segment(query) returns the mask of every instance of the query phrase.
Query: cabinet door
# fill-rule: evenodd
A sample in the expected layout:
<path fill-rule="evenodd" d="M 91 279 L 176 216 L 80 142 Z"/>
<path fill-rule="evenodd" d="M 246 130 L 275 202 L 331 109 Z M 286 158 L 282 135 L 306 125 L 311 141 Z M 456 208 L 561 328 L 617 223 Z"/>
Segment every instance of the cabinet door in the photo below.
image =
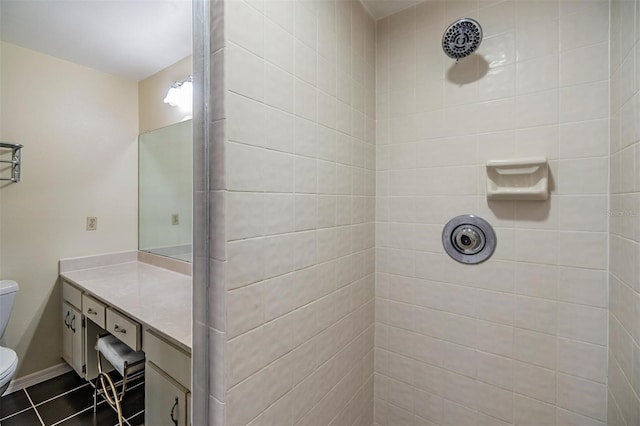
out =
<path fill-rule="evenodd" d="M 73 333 L 70 327 L 70 320 L 72 316 L 71 307 L 67 302 L 63 302 L 62 307 L 62 357 L 69 365 L 73 365 Z"/>
<path fill-rule="evenodd" d="M 80 310 L 70 307 L 70 313 L 69 328 L 72 334 L 72 361 L 71 365 L 76 372 L 82 377 L 84 377 L 83 369 L 84 361 L 84 354 L 83 350 L 84 334 L 82 326 L 82 314 Z"/>
<path fill-rule="evenodd" d="M 147 362 L 145 373 L 145 424 L 157 426 L 186 426 L 187 414 L 187 400 L 188 390 L 183 387 L 151 362 Z"/>
<path fill-rule="evenodd" d="M 63 302 L 62 319 L 62 340 L 62 354 L 63 358 L 76 372 L 79 376 L 84 377 L 83 370 L 84 361 L 83 342 L 82 315 L 80 311 L 65 301 Z"/>

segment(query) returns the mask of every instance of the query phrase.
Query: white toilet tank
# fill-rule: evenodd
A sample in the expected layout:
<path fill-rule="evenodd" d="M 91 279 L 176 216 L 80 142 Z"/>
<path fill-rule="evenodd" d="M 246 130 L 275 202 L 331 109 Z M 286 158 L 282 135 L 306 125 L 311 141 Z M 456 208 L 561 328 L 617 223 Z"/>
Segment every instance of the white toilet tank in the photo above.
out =
<path fill-rule="evenodd" d="M 10 315 L 15 295 L 19 288 L 18 283 L 14 281 L 10 280 L 0 280 L 0 339 L 3 337 Z"/>

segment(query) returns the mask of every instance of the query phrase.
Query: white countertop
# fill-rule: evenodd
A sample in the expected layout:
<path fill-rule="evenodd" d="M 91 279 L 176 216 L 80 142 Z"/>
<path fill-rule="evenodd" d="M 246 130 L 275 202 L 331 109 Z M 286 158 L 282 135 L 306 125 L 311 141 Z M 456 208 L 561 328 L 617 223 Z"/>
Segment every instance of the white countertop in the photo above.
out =
<path fill-rule="evenodd" d="M 61 277 L 105 303 L 142 324 L 144 328 L 152 329 L 169 338 L 190 352 L 192 347 L 192 280 L 190 276 L 136 261 L 73 271 L 61 272 Z"/>

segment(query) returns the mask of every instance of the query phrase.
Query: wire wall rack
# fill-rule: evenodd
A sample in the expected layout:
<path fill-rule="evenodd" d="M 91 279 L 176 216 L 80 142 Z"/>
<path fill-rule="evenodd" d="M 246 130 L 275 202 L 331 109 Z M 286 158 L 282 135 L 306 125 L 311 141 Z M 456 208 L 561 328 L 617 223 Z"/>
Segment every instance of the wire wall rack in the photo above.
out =
<path fill-rule="evenodd" d="M 10 159 L 7 160 L 0 156 L 0 168 L 4 169 L 1 164 L 9 164 L 8 169 L 10 169 L 11 173 L 10 177 L 4 177 L 0 176 L 0 181 L 8 181 L 16 183 L 20 182 L 21 176 L 21 150 L 23 147 L 23 145 L 11 143 L 4 142 L 0 142 L 0 154 L 2 154 L 2 150 L 11 150 L 11 154 Z"/>

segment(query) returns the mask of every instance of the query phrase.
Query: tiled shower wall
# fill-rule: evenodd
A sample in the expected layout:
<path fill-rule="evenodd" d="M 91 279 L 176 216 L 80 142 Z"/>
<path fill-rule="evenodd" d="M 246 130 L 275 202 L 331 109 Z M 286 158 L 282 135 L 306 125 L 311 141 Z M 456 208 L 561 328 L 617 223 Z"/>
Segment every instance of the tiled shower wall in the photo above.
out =
<path fill-rule="evenodd" d="M 609 1 L 433 1 L 428 1 L 377 22 L 377 106 L 375 424 L 391 426 L 425 424 L 459 425 L 511 424 L 534 425 L 600 425 L 606 421 L 608 185 L 609 149 Z M 487 160 L 546 155 L 550 162 L 551 196 L 547 202 L 486 202 L 484 165 Z M 440 236 L 444 224 L 456 215 L 472 213 L 485 218 L 494 226 L 498 238 L 497 251 L 489 261 L 475 267 L 458 264 L 443 253 Z M 456 63 L 443 54 L 440 45 L 444 30 L 455 18 L 476 17 L 483 27 L 485 37 L 476 55 Z M 631 348 L 625 348 L 624 370 L 631 366 Z M 633 154 L 620 156 L 633 163 Z M 628 308 L 633 299 L 624 296 Z"/>
<path fill-rule="evenodd" d="M 608 424 L 612 426 L 640 424 L 640 299 L 640 199 L 640 121 L 638 117 L 640 110 L 640 95 L 638 91 L 640 84 L 638 61 L 640 53 L 640 3 L 636 0 L 612 0 L 611 5 L 611 138 L 610 181 L 611 209 L 610 213 L 609 340 Z"/>
<path fill-rule="evenodd" d="M 214 381 L 225 381 L 222 403 L 226 404 L 226 419 L 215 420 L 226 425 L 373 424 L 375 143 L 375 23 L 358 1 L 250 1 L 232 0 L 214 6 L 214 20 L 224 27 L 224 45 L 212 61 L 215 75 L 224 74 L 224 88 L 214 88 L 214 98 L 223 98 L 224 124 L 220 129 L 225 172 L 223 190 L 213 205 L 224 206 L 218 213 L 225 216 L 226 246 L 219 249 L 226 260 L 226 315 L 221 321 L 226 329 L 225 364 L 224 379 L 214 373 Z"/>

